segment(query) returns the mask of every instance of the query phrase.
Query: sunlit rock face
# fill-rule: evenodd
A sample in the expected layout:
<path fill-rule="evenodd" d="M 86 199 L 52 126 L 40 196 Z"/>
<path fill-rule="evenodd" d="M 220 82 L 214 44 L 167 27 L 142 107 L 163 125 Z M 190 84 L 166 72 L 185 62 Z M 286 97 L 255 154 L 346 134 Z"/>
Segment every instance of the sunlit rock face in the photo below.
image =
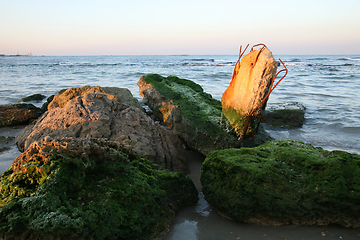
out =
<path fill-rule="evenodd" d="M 38 141 L 47 136 L 55 138 L 61 138 L 65 137 L 86 139 L 89 138 L 100 138 L 119 142 L 139 155 L 168 169 L 185 173 L 187 172 L 185 152 L 183 142 L 167 128 L 155 122 L 139 108 L 133 107 L 119 102 L 114 99 L 109 99 L 106 94 L 97 92 L 92 92 L 83 96 L 79 96 L 69 101 L 62 107 L 56 107 L 48 110 L 36 125 L 26 128 L 16 137 L 15 141 L 20 151 L 26 150 L 33 142 Z"/>
<path fill-rule="evenodd" d="M 266 48 L 252 51 L 241 59 L 241 61 L 236 64 L 233 71 L 233 76 L 228 88 L 227 88 L 222 97 L 223 114 L 230 123 L 240 138 L 252 138 L 256 135 L 257 128 L 261 118 L 262 113 L 266 105 L 267 99 L 262 103 L 266 96 L 269 92 L 274 78 L 276 74 L 278 64 L 270 51 Z M 254 110 L 249 126 L 246 130 L 245 124 L 247 116 Z"/>
<path fill-rule="evenodd" d="M 71 100 L 79 96 L 83 96 L 89 93 L 97 92 L 106 94 L 109 99 L 114 99 L 119 102 L 122 103 L 139 108 L 142 110 L 144 110 L 139 103 L 136 98 L 133 97 L 129 89 L 125 88 L 110 87 L 88 86 L 83 86 L 81 87 L 71 88 L 61 91 L 57 94 L 54 97 L 47 107 L 47 110 L 51 110 L 52 108 L 59 107 L 63 107 Z"/>

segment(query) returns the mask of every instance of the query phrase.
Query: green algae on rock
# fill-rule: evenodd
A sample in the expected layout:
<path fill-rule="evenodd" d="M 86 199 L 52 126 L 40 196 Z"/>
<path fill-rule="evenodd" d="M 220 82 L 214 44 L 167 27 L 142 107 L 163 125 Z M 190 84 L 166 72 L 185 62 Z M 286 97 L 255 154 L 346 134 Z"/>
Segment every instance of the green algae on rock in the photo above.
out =
<path fill-rule="evenodd" d="M 283 103 L 276 103 L 268 104 L 266 109 L 263 114 L 261 121 L 270 125 L 274 127 L 302 127 L 305 120 L 305 110 L 306 110 L 305 106 L 300 103 L 296 102 L 285 102 Z"/>
<path fill-rule="evenodd" d="M 138 82 L 140 94 L 143 96 L 143 101 L 153 110 L 155 115 L 164 121 L 166 126 L 170 128 L 175 134 L 185 140 L 189 147 L 205 155 L 214 150 L 239 146 L 236 136 L 224 130 L 219 124 L 222 110 L 221 102 L 215 99 L 209 94 L 204 92 L 201 86 L 189 80 L 180 78 L 173 76 L 164 77 L 157 74 L 150 74 L 141 77 Z"/>
<path fill-rule="evenodd" d="M 157 74 L 150 74 L 141 77 L 138 83 L 139 91 L 143 98 L 143 102 L 149 106 L 157 117 L 163 120 L 164 124 L 185 141 L 189 147 L 205 155 L 215 150 L 240 147 L 240 145 L 235 132 L 230 125 L 224 124 L 227 120 L 222 117 L 222 106 L 220 101 L 215 99 L 209 94 L 203 91 L 202 87 L 192 81 L 172 76 L 164 77 Z M 260 125 L 258 133 L 254 140 L 244 141 L 241 144 L 248 147 L 257 146 L 266 142 L 273 140 L 271 136 Z"/>
<path fill-rule="evenodd" d="M 20 101 L 24 102 L 37 101 L 41 101 L 47 97 L 41 94 L 34 94 L 23 98 L 18 101 L 22 102 Z"/>
<path fill-rule="evenodd" d="M 55 140 L 48 137 L 39 142 L 35 142 L 15 160 L 12 166 L 0 176 L 0 237 L 22 236 L 26 239 L 46 239 L 50 236 L 57 239 L 151 239 L 166 232 L 175 214 L 182 206 L 192 204 L 197 201 L 197 192 L 191 180 L 181 173 L 172 172 L 137 156 L 123 147 L 120 143 L 99 139 L 61 139 Z"/>
<path fill-rule="evenodd" d="M 341 151 L 328 151 L 295 141 L 273 141 L 254 148 L 231 149 L 215 151 L 208 155 L 202 166 L 201 181 L 205 198 L 219 213 L 227 217 L 241 221 L 257 223 L 268 225 L 276 225 L 292 223 L 299 225 L 325 225 L 333 223 L 348 227 L 360 227 L 360 156 Z"/>

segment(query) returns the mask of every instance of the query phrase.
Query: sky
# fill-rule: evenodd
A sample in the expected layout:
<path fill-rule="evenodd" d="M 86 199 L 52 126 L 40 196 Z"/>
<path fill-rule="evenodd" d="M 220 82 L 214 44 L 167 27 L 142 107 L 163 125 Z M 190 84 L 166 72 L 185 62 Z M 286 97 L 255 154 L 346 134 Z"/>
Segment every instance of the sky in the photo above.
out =
<path fill-rule="evenodd" d="M 197 55 L 210 54 L 238 54 L 240 45 L 264 43 L 276 55 L 293 54 L 322 54 L 326 55 L 345 54 L 360 54 L 360 0 L 303 0 L 299 1 L 285 0 L 173 0 L 66 0 L 59 1 L 47 0 L 0 0 L 0 54 L 26 54 L 31 51 L 33 55 L 160 55 L 187 54 Z"/>

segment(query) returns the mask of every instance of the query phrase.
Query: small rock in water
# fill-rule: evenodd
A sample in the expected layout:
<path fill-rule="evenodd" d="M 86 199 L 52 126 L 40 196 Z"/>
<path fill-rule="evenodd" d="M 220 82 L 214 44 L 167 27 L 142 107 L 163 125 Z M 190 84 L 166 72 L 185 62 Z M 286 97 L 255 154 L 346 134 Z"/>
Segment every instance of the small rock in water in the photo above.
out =
<path fill-rule="evenodd" d="M 275 127 L 301 127 L 305 121 L 305 110 L 306 110 L 305 106 L 300 103 L 296 102 L 285 102 L 283 103 L 278 103 L 268 104 L 263 114 L 261 121 Z"/>
<path fill-rule="evenodd" d="M 32 104 L 13 104 L 9 105 L 6 105 L 0 106 L 0 127 L 9 126 L 13 126 L 17 125 L 26 124 L 36 119 L 41 116 L 41 110 Z"/>
<path fill-rule="evenodd" d="M 21 99 L 19 101 L 25 102 L 34 101 L 40 101 L 46 98 L 47 97 L 41 94 L 34 94 L 29 96 L 28 96 Z"/>

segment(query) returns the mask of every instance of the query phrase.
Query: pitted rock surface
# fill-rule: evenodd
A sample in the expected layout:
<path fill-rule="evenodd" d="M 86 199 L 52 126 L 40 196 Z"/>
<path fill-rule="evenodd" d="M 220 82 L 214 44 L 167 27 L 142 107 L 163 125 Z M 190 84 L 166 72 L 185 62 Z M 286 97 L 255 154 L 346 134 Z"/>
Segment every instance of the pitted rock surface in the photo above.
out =
<path fill-rule="evenodd" d="M 35 141 L 39 141 L 47 136 L 54 138 L 101 138 L 122 143 L 126 147 L 136 153 L 141 157 L 145 158 L 166 168 L 174 171 L 187 172 L 185 153 L 183 142 L 178 137 L 165 127 L 155 122 L 139 108 L 134 107 L 121 103 L 114 99 L 109 99 L 105 93 L 93 92 L 83 96 L 79 96 L 71 100 L 63 107 L 52 108 L 46 112 L 36 125 L 25 128 L 21 134 L 15 140 L 20 151 L 24 151 Z"/>

